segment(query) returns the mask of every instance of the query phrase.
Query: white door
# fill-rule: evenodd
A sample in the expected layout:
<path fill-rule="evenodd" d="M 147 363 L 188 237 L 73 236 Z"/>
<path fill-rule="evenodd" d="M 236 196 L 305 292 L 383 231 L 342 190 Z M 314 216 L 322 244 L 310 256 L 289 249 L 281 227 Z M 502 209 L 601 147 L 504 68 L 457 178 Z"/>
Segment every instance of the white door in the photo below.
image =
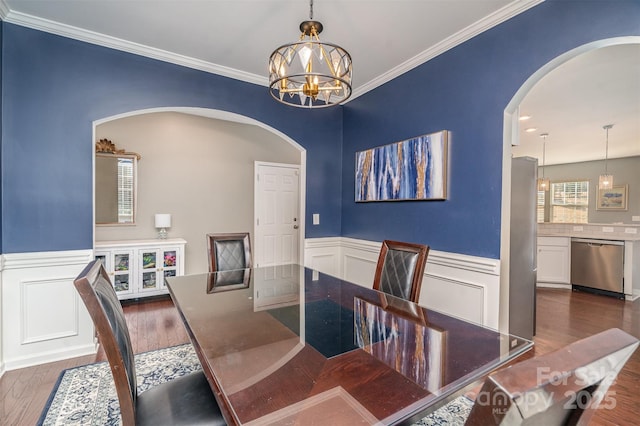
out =
<path fill-rule="evenodd" d="M 255 169 L 256 178 L 255 207 L 255 220 L 256 226 L 254 250 L 254 266 L 265 266 L 292 263 L 299 263 L 299 242 L 301 229 L 300 218 L 299 197 L 300 166 L 294 165 L 256 162 Z"/>

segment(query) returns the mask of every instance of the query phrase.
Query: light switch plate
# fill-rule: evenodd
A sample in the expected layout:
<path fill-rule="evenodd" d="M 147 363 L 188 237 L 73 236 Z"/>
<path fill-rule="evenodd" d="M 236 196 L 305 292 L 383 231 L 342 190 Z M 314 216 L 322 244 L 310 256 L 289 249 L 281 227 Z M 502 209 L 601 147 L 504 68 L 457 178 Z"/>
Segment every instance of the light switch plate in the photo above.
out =
<path fill-rule="evenodd" d="M 583 229 L 584 231 L 583 226 L 573 226 L 573 231 L 583 231 Z"/>
<path fill-rule="evenodd" d="M 635 215 L 633 216 L 632 217 L 632 221 L 640 221 L 640 216 Z"/>
<path fill-rule="evenodd" d="M 317 214 L 313 214 L 313 225 L 319 225 L 320 221 L 320 215 L 316 213 Z"/>
<path fill-rule="evenodd" d="M 602 232 L 610 233 L 614 232 L 614 228 L 612 227 L 603 227 L 602 230 Z"/>
<path fill-rule="evenodd" d="M 638 229 L 636 228 L 625 228 L 625 233 L 630 234 L 637 234 Z"/>

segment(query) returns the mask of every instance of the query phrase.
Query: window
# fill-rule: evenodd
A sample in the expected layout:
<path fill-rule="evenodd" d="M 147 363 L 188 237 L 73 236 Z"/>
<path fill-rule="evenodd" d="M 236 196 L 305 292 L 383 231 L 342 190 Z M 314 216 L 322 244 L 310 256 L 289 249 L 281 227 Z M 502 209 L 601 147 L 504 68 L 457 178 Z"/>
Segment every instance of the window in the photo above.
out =
<path fill-rule="evenodd" d="M 133 160 L 130 158 L 118 158 L 118 215 L 119 223 L 133 223 Z"/>
<path fill-rule="evenodd" d="M 566 182 L 552 183 L 550 196 L 551 214 L 551 222 L 562 223 L 588 223 L 589 189 L 589 181 L 577 181 L 575 182 Z"/>
<path fill-rule="evenodd" d="M 545 191 L 538 191 L 537 194 L 537 222 L 539 223 L 543 223 L 545 219 Z"/>

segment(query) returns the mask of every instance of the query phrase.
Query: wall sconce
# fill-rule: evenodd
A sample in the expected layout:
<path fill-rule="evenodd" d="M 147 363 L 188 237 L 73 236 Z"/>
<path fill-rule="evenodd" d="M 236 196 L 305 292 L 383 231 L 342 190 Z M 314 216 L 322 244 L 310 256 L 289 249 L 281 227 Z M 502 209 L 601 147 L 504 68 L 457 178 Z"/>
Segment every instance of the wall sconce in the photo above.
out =
<path fill-rule="evenodd" d="M 166 239 L 168 235 L 166 228 L 171 228 L 171 214 L 155 214 L 155 227 L 159 229 L 158 234 L 158 239 Z"/>

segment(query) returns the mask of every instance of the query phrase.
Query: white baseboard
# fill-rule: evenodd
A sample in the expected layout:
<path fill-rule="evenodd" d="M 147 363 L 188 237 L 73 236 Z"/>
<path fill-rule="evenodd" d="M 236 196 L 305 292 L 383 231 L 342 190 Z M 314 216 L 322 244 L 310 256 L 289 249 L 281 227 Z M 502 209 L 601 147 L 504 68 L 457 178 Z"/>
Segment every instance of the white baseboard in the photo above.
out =
<path fill-rule="evenodd" d="M 536 287 L 543 288 L 547 288 L 566 289 L 571 290 L 572 288 L 571 284 L 557 283 L 537 282 Z"/>
<path fill-rule="evenodd" d="M 625 295 L 625 299 L 626 301 L 630 301 L 632 302 L 640 298 L 640 290 L 634 290 L 632 295 Z"/>
<path fill-rule="evenodd" d="M 51 351 L 34 354 L 33 356 L 25 356 L 18 359 L 12 360 L 6 362 L 6 371 L 29 367 L 42 364 L 88 355 L 96 354 L 98 347 L 95 343 L 87 345 L 69 348 L 65 347 L 58 350 Z"/>
<path fill-rule="evenodd" d="M 500 266 L 499 260 L 431 250 L 428 257 L 420 299 L 420 305 L 478 323 L 494 329 L 498 329 Z M 374 274 L 381 243 L 350 238 L 332 237 L 332 238 L 305 239 L 305 265 L 323 272 L 366 287 L 372 286 Z"/>

